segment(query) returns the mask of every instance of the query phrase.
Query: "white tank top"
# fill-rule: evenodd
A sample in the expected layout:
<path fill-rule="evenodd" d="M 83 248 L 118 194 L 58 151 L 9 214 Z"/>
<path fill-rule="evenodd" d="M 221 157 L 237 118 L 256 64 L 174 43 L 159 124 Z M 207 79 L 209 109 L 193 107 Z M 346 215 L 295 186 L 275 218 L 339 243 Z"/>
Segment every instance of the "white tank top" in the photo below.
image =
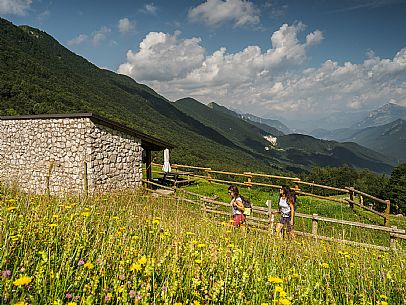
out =
<path fill-rule="evenodd" d="M 282 217 L 287 217 L 291 216 L 291 210 L 290 206 L 287 201 L 287 198 L 283 198 L 281 197 L 279 201 L 279 205 Z"/>

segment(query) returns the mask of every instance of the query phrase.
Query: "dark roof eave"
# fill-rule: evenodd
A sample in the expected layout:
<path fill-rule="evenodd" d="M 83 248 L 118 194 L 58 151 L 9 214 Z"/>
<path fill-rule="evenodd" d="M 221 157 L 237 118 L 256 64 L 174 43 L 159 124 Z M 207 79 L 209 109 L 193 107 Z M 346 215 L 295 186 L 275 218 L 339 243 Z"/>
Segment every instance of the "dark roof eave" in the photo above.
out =
<path fill-rule="evenodd" d="M 154 137 L 148 135 L 122 124 L 108 119 L 96 114 L 92 113 L 71 113 L 69 114 L 50 114 L 32 115 L 10 116 L 0 116 L 0 120 L 15 120 L 42 119 L 75 118 L 88 118 L 97 121 L 103 125 L 116 129 L 120 130 L 124 132 L 135 136 L 141 139 L 141 145 L 144 149 L 158 151 L 166 149 L 164 148 L 173 149 L 175 146 L 171 144 Z"/>

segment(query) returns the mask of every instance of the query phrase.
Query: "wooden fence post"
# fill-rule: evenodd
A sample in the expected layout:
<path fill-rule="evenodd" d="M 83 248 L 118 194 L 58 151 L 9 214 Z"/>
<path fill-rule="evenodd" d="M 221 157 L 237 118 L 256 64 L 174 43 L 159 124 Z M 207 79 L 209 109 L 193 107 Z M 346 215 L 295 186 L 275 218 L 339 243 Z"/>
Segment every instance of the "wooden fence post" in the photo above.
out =
<path fill-rule="evenodd" d="M 318 214 L 312 214 L 312 234 L 316 237 L 317 237 L 318 225 Z"/>
<path fill-rule="evenodd" d="M 84 188 L 84 194 L 86 198 L 88 195 L 88 178 L 87 163 L 88 162 L 84 161 L 84 171 L 83 180 L 84 186 L 83 184 Z"/>
<path fill-rule="evenodd" d="M 247 182 L 248 184 L 248 189 L 250 192 L 251 188 L 251 176 L 248 176 Z"/>
<path fill-rule="evenodd" d="M 397 248 L 397 241 L 396 237 L 395 232 L 397 228 L 397 226 L 391 226 L 392 230 L 390 234 L 390 247 L 392 250 L 396 250 Z"/>
<path fill-rule="evenodd" d="M 273 211 L 272 210 L 272 202 L 271 200 L 267 200 L 268 210 L 269 223 L 268 225 L 272 235 L 273 233 L 274 235 L 274 220 L 275 216 Z"/>
<path fill-rule="evenodd" d="M 354 201 L 354 193 L 352 190 L 349 194 L 350 196 L 350 200 L 353 201 Z M 351 209 L 354 209 L 354 204 L 351 202 L 349 202 Z"/>
<path fill-rule="evenodd" d="M 48 175 L 46 177 L 46 188 L 47 196 L 50 197 L 50 179 L 52 172 L 52 170 L 54 166 L 54 160 L 51 160 L 49 166 L 48 171 Z"/>
<path fill-rule="evenodd" d="M 203 201 L 203 210 L 205 215 L 207 216 L 208 211 L 207 213 L 206 203 L 206 200 L 204 197 L 202 201 Z"/>
<path fill-rule="evenodd" d="M 211 183 L 211 180 L 210 180 L 212 177 L 210 172 L 211 170 L 211 168 L 206 169 L 207 172 L 208 182 Z"/>
<path fill-rule="evenodd" d="M 388 227 L 389 225 L 390 209 L 390 200 L 385 200 L 386 204 L 385 215 L 385 221 L 384 225 Z"/>

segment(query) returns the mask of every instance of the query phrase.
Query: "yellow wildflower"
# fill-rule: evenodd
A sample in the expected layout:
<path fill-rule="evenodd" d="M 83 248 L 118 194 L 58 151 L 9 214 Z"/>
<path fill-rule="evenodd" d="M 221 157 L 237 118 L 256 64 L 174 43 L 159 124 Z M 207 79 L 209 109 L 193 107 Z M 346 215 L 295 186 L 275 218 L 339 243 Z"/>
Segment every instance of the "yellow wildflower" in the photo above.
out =
<path fill-rule="evenodd" d="M 67 305 L 77 305 L 77 303 L 75 302 L 68 302 Z"/>
<path fill-rule="evenodd" d="M 7 208 L 7 211 L 12 211 L 18 207 L 15 206 L 11 206 Z"/>
<path fill-rule="evenodd" d="M 89 262 L 88 262 L 84 264 L 84 267 L 89 269 L 93 269 L 94 268 L 94 264 L 93 264 Z"/>
<path fill-rule="evenodd" d="M 174 303 L 174 305 L 182 305 L 182 303 L 176 302 L 178 303 Z"/>
<path fill-rule="evenodd" d="M 81 215 L 85 217 L 86 217 L 90 216 L 90 212 L 82 212 Z"/>
<path fill-rule="evenodd" d="M 15 303 L 15 305 L 27 305 L 29 304 L 23 301 L 18 301 L 20 302 Z"/>
<path fill-rule="evenodd" d="M 381 294 L 380 297 L 381 298 L 385 300 L 387 300 L 388 299 L 386 295 Z"/>
<path fill-rule="evenodd" d="M 32 277 L 24 276 L 21 277 L 13 282 L 14 285 L 16 286 L 20 286 L 29 284 L 32 280 Z"/>
<path fill-rule="evenodd" d="M 152 225 L 153 224 L 159 225 L 160 223 L 160 221 L 156 219 L 152 221 Z"/>
<path fill-rule="evenodd" d="M 275 291 L 280 293 L 280 292 L 284 291 L 283 290 L 281 286 L 276 286 L 275 289 Z"/>
<path fill-rule="evenodd" d="M 138 271 L 142 270 L 142 266 L 139 264 L 132 264 L 130 267 L 130 271 Z"/>
<path fill-rule="evenodd" d="M 56 224 L 52 223 L 53 224 L 49 224 L 48 227 L 52 228 L 58 226 Z"/>
<path fill-rule="evenodd" d="M 203 263 L 202 262 L 202 260 L 198 259 L 196 259 L 195 262 L 199 264 Z"/>
<path fill-rule="evenodd" d="M 287 299 L 280 299 L 279 302 L 280 304 L 285 305 L 289 305 L 292 303 Z"/>
<path fill-rule="evenodd" d="M 276 284 L 280 284 L 284 282 L 283 281 L 282 279 L 277 277 L 273 277 L 269 276 L 268 278 L 268 282 Z"/>
<path fill-rule="evenodd" d="M 193 232 L 188 232 L 190 231 L 186 232 L 186 235 L 195 235 L 195 233 Z"/>
<path fill-rule="evenodd" d="M 327 263 L 323 263 L 320 265 L 324 268 L 329 268 L 329 264 Z"/>
<path fill-rule="evenodd" d="M 199 301 L 195 301 L 194 300 L 193 305 L 200 305 L 200 302 Z"/>
<path fill-rule="evenodd" d="M 381 301 L 380 305 L 387 305 L 389 304 L 385 301 Z"/>
<path fill-rule="evenodd" d="M 147 263 L 147 258 L 144 256 L 142 256 L 138 261 L 139 264 L 143 265 Z"/>
<path fill-rule="evenodd" d="M 205 243 L 201 243 L 197 245 L 198 248 L 202 248 L 207 246 L 206 245 Z"/>

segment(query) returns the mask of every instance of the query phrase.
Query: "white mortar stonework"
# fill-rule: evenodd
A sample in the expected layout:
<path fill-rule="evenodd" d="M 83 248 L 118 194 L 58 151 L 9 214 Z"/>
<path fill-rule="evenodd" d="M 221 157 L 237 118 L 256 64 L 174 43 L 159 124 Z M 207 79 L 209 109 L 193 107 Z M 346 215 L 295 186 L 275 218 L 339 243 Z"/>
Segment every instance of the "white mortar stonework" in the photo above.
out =
<path fill-rule="evenodd" d="M 124 132 L 96 123 L 89 118 L 50 118 L 46 119 L 32 119 L 0 120 L 0 181 L 7 183 L 16 182 L 19 188 L 25 191 L 38 194 L 50 192 L 50 194 L 69 193 L 83 194 L 86 188 L 85 184 L 85 165 L 87 169 L 87 188 L 90 193 L 118 189 L 137 187 L 141 185 L 142 173 L 142 153 L 141 140 Z"/>

